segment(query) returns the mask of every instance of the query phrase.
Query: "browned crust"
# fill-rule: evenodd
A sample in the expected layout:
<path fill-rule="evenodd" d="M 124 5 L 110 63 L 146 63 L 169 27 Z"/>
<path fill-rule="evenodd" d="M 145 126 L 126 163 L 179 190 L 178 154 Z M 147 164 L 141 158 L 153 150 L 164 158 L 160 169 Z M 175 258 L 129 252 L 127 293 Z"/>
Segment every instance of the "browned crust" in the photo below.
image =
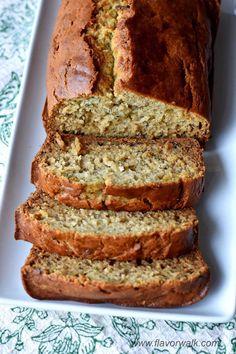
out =
<path fill-rule="evenodd" d="M 178 182 L 169 183 L 165 182 L 161 183 L 154 183 L 132 187 L 123 187 L 112 185 L 105 185 L 101 186 L 99 200 L 95 196 L 89 199 L 84 199 L 81 195 L 87 187 L 77 182 L 73 182 L 65 178 L 59 177 L 45 170 L 41 164 L 42 159 L 53 140 L 53 136 L 49 136 L 46 140 L 43 146 L 33 161 L 32 166 L 31 181 L 38 188 L 55 198 L 61 203 L 78 208 L 107 209 L 113 210 L 138 211 L 173 209 L 195 206 L 199 200 L 203 190 L 204 184 L 204 164 L 202 155 L 202 151 L 197 141 L 193 139 L 168 139 L 169 142 L 180 141 L 186 143 L 186 153 L 192 154 L 198 160 L 202 168 L 202 172 L 199 177 L 182 179 Z M 112 139 L 96 138 L 98 142 L 108 141 L 114 144 L 126 143 L 129 144 L 136 144 L 141 143 L 145 140 L 129 139 Z M 79 137 L 81 143 L 85 146 L 96 139 L 91 137 Z M 66 144 L 70 139 L 71 135 L 61 135 Z M 155 143 L 155 141 L 146 141 L 146 143 Z M 162 139 L 164 143 L 166 139 Z"/>
<path fill-rule="evenodd" d="M 94 8 L 94 4 L 92 0 L 75 1 L 73 0 L 62 0 L 55 26 L 48 58 L 47 79 L 47 91 L 49 112 L 51 113 L 53 107 L 63 99 L 67 99 L 79 96 L 92 94 L 92 91 L 97 78 L 97 72 L 94 65 L 93 55 L 89 46 L 84 37 L 84 30 L 91 19 Z"/>
<path fill-rule="evenodd" d="M 126 11 L 118 23 L 115 35 L 114 45 L 118 53 L 118 59 L 116 65 L 117 79 L 115 85 L 116 91 L 131 91 L 155 99 L 170 103 L 209 119 L 210 115 L 210 99 L 208 83 L 208 76 L 209 72 L 208 63 L 212 55 L 211 40 L 211 23 L 207 13 L 204 1 L 194 0 L 163 1 L 149 0 L 133 1 L 130 10 Z"/>
<path fill-rule="evenodd" d="M 53 230 L 34 219 L 30 218 L 27 212 L 27 203 L 17 209 L 15 215 L 15 220 L 16 224 L 15 235 L 15 240 L 25 240 L 46 251 L 64 256 L 78 256 L 82 258 L 86 258 L 95 260 L 114 259 L 122 261 L 140 259 L 145 259 L 149 258 L 156 259 L 160 259 L 176 257 L 191 251 L 197 242 L 197 219 L 193 222 L 192 226 L 181 231 L 170 229 L 169 232 L 160 232 L 145 234 L 139 236 L 127 235 L 112 236 L 106 235 L 100 236 L 92 234 L 88 235 L 81 235 L 77 232 L 66 232 L 59 229 Z M 30 200 L 37 197 L 37 192 Z"/>
<path fill-rule="evenodd" d="M 110 284 L 102 282 L 94 282 L 87 279 L 82 282 L 74 278 L 67 279 L 62 276 L 54 274 L 43 274 L 39 270 L 31 268 L 31 264 L 34 260 L 34 253 L 31 253 L 21 271 L 22 279 L 24 287 L 27 293 L 32 297 L 39 299 L 72 300 L 90 303 L 102 303 L 106 302 L 124 306 L 143 307 L 169 308 L 190 305 L 199 301 L 206 295 L 209 287 L 210 274 L 207 266 L 203 260 L 204 265 L 198 275 L 193 276 L 186 280 L 177 280 L 171 281 L 158 285 L 153 282 L 139 286 L 140 287 L 123 284 Z"/>
<path fill-rule="evenodd" d="M 88 199 L 81 198 L 80 195 L 83 191 L 83 187 L 78 184 L 69 181 L 47 172 L 39 165 L 34 161 L 32 168 L 32 182 L 38 188 L 45 192 L 52 197 L 56 198 L 60 203 L 79 208 L 104 210 L 106 209 L 120 211 L 143 211 L 154 210 L 175 209 L 179 209 L 196 205 L 199 200 L 203 190 L 204 182 L 204 178 L 202 177 L 192 180 L 182 181 L 178 183 L 171 183 L 162 185 L 150 186 L 139 188 L 127 188 L 123 189 L 110 186 L 109 188 L 105 187 L 101 192 L 103 196 L 102 200 L 95 197 Z"/>
<path fill-rule="evenodd" d="M 219 0 L 174 0 L 170 1 L 142 0 L 129 0 L 130 9 L 123 10 L 115 32 L 114 48 L 120 52 L 116 67 L 115 91 L 131 91 L 138 95 L 147 97 L 161 101 L 197 114 L 209 120 L 211 115 L 209 84 L 212 68 L 212 49 L 219 18 Z M 93 16 L 94 4 L 91 0 L 78 0 L 75 6 L 75 1 L 69 0 L 63 0 L 57 19 L 48 60 L 47 89 L 49 118 L 44 120 L 47 131 L 52 130 L 52 117 L 55 106 L 67 99 L 79 97 L 89 97 L 96 91 L 97 75 L 100 68 L 95 68 L 99 62 L 99 53 L 95 53 L 86 41 L 84 31 L 90 24 Z M 202 140 L 207 140 L 209 136 L 203 136 Z"/>

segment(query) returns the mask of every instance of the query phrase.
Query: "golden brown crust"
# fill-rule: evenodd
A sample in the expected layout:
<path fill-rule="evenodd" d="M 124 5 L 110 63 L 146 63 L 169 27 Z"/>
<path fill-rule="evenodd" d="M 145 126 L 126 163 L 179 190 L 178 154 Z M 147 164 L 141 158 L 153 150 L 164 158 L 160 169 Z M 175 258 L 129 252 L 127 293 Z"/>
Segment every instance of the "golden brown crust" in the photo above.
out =
<path fill-rule="evenodd" d="M 191 251 L 197 242 L 197 220 L 192 226 L 181 231 L 172 230 L 146 234 L 145 233 L 139 236 L 129 235 L 98 235 L 94 234 L 86 235 L 81 235 L 77 232 L 67 232 L 59 229 L 53 230 L 35 219 L 30 218 L 27 211 L 27 204 L 17 209 L 15 215 L 16 226 L 15 235 L 15 240 L 25 240 L 46 251 L 53 253 L 57 253 L 63 256 L 76 256 L 93 260 L 114 259 L 122 261 L 128 260 L 153 258 L 154 259 L 160 259 L 176 257 Z"/>
<path fill-rule="evenodd" d="M 85 280 L 84 284 L 71 277 L 69 280 L 62 276 L 55 274 L 47 274 L 41 273 L 39 269 L 35 269 L 30 265 L 34 260 L 35 254 L 31 253 L 22 269 L 21 274 L 24 287 L 28 294 L 33 297 L 39 299 L 72 300 L 90 303 L 101 303 L 106 302 L 125 306 L 166 308 L 190 305 L 202 299 L 206 294 L 208 290 L 210 276 L 208 267 L 205 264 L 199 274 L 190 277 L 186 280 L 176 280 L 157 285 L 150 280 L 149 284 L 140 285 L 139 287 L 120 283 L 115 284 Z"/>
<path fill-rule="evenodd" d="M 84 38 L 83 31 L 91 19 L 94 8 L 94 4 L 92 0 L 75 1 L 73 0 L 62 0 L 57 19 L 54 31 L 48 59 L 47 82 L 48 108 L 50 113 L 54 105 L 60 102 L 61 99 L 66 99 L 91 94 L 97 77 L 97 73 L 94 64 L 91 50 Z"/>
<path fill-rule="evenodd" d="M 137 186 L 123 187 L 112 185 L 103 185 L 100 190 L 99 197 L 93 196 L 88 198 L 84 198 L 84 193 L 85 186 L 80 184 L 58 176 L 45 170 L 41 163 L 43 155 L 54 139 L 53 136 L 49 136 L 46 140 L 42 148 L 36 156 L 32 164 L 31 181 L 37 188 L 54 197 L 61 203 L 78 208 L 107 209 L 113 210 L 138 211 L 173 209 L 179 209 L 196 205 L 199 200 L 203 190 L 204 184 L 204 166 L 201 149 L 197 141 L 193 139 L 168 139 L 169 142 L 178 141 L 184 142 L 186 146 L 186 153 L 191 154 L 198 160 L 203 169 L 199 177 L 183 179 L 177 182 L 170 183 L 165 182 L 155 183 Z M 126 143 L 127 144 L 139 144 L 146 140 L 136 139 L 111 139 L 84 137 L 78 137 L 83 145 L 89 144 L 92 141 L 104 142 L 104 141 L 116 144 Z M 71 135 L 63 135 L 63 140 L 66 144 L 71 140 Z M 147 145 L 149 143 L 155 144 L 155 141 L 146 141 Z M 163 143 L 167 140 L 163 138 Z"/>
<path fill-rule="evenodd" d="M 131 9 L 126 11 L 119 21 L 115 35 L 114 45 L 118 54 L 116 66 L 117 79 L 115 83 L 115 90 L 119 92 L 127 90 L 145 96 L 181 107 L 209 119 L 210 115 L 210 98 L 208 84 L 208 63 L 211 57 L 211 23 L 207 13 L 204 1 L 194 0 L 163 1 L 149 0 L 133 1 Z"/>
<path fill-rule="evenodd" d="M 219 0 L 174 0 L 170 1 L 142 0 L 127 0 L 128 7 L 122 10 L 115 33 L 114 50 L 119 54 L 115 67 L 116 77 L 114 89 L 118 92 L 132 91 L 138 95 L 152 98 L 195 113 L 209 120 L 211 107 L 210 101 L 209 84 L 212 68 L 212 48 L 219 17 Z M 49 118 L 44 117 L 47 130 L 50 131 L 51 116 L 56 105 L 67 99 L 81 97 L 87 97 L 93 95 L 96 90 L 97 77 L 99 70 L 99 53 L 93 52 L 89 45 L 84 32 L 92 23 L 94 4 L 92 0 L 81 1 L 63 0 L 57 19 L 48 61 L 47 89 Z M 204 136 L 202 140 L 207 140 L 208 136 Z"/>
<path fill-rule="evenodd" d="M 173 209 L 180 209 L 196 205 L 199 200 L 203 190 L 204 182 L 204 177 L 189 181 L 182 181 L 178 183 L 160 185 L 143 188 L 130 189 L 120 189 L 109 187 L 109 195 L 106 186 L 101 192 L 102 198 L 94 196 L 85 199 L 83 194 L 82 199 L 80 195 L 83 191 L 82 187 L 76 184 L 71 183 L 65 179 L 65 181 L 54 175 L 46 172 L 37 165 L 33 163 L 32 176 L 32 181 L 36 187 L 40 189 L 63 204 L 77 208 L 105 210 L 126 211 L 141 211 Z"/>

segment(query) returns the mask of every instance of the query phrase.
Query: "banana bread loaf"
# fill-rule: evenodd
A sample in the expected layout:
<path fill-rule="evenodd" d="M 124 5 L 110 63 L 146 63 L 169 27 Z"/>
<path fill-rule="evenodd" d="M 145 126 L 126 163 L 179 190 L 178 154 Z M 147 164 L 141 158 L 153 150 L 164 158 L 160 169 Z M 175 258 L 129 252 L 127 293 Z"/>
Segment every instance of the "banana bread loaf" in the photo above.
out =
<path fill-rule="evenodd" d="M 76 257 L 60 256 L 56 254 L 51 254 L 36 248 L 33 248 L 25 264 L 22 269 L 22 277 L 24 286 L 29 295 L 38 299 L 49 299 L 72 300 L 91 303 L 98 303 L 107 302 L 127 306 L 162 307 L 175 307 L 193 304 L 203 298 L 207 293 L 209 281 L 209 270 L 198 250 L 177 258 L 161 260 L 118 262 L 120 261 L 99 261 L 83 260 Z"/>
<path fill-rule="evenodd" d="M 45 143 L 33 162 L 32 167 L 32 181 L 37 187 L 62 203 L 79 208 L 106 209 L 133 211 L 155 210 L 162 209 L 177 209 L 192 206 L 199 200 L 203 187 L 204 172 L 205 168 L 199 143 L 194 139 L 187 139 L 181 138 L 146 141 L 131 139 L 99 139 L 80 137 L 73 135 L 61 135 L 56 134 L 48 137 Z"/>
<path fill-rule="evenodd" d="M 157 259 L 175 257 L 191 251 L 197 240 L 197 228 L 198 222 L 195 211 L 191 209 L 142 212 L 121 212 L 78 209 L 60 204 L 43 193 L 35 192 L 16 212 L 16 227 L 15 238 L 31 242 L 36 246 L 46 251 L 68 256 L 78 256 L 82 258 L 102 260 L 106 259 L 127 260 L 152 258 Z"/>
<path fill-rule="evenodd" d="M 85 0 L 62 0 L 54 31 L 48 62 L 47 81 L 47 104 L 44 113 L 45 130 L 109 137 L 136 137 L 140 136 L 148 138 L 179 137 L 193 137 L 205 142 L 209 136 L 209 124 L 211 107 L 209 83 L 212 76 L 212 49 L 219 16 L 219 0 Z"/>

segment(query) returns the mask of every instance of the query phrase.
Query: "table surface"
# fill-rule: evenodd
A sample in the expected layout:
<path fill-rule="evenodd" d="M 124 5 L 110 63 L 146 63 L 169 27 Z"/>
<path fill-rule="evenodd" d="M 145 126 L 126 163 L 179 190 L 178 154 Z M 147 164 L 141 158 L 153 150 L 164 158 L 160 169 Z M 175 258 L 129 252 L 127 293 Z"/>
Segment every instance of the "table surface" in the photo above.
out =
<path fill-rule="evenodd" d="M 129 354 L 133 353 L 192 354 L 227 354 L 236 353 L 236 317 L 227 323 L 218 324 L 144 320 L 140 319 L 102 316 L 83 314 L 52 312 L 19 307 L 8 307 L 0 305 L 0 353 L 38 353 L 47 354 L 60 353 L 64 354 L 81 353 L 85 354 L 94 353 L 108 353 Z M 0 2 L 0 184 L 7 158 L 9 141 L 21 80 L 33 23 L 37 0 L 6 0 Z"/>

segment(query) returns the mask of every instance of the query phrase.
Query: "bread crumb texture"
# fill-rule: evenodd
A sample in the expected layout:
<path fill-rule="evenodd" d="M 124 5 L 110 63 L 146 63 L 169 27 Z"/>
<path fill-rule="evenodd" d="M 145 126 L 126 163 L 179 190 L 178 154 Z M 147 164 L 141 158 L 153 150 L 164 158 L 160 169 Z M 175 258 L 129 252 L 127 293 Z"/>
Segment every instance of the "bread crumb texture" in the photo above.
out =
<path fill-rule="evenodd" d="M 53 274 L 82 283 L 89 281 L 101 282 L 115 284 L 125 284 L 133 286 L 145 285 L 149 283 L 154 284 L 161 284 L 165 282 L 177 281 L 178 280 L 183 281 L 200 276 L 206 273 L 207 267 L 198 251 L 194 251 L 186 255 L 171 259 L 159 260 L 151 260 L 125 261 L 121 262 L 117 261 L 99 261 L 83 260 L 77 257 L 61 256 L 38 250 L 37 248 L 33 248 L 29 262 L 31 267 L 37 271 L 49 275 Z"/>
<path fill-rule="evenodd" d="M 137 237 L 143 235 L 148 235 L 157 233 L 161 234 L 167 232 L 177 232 L 190 229 L 198 224 L 194 209 L 170 210 L 143 213 L 141 212 L 127 212 L 123 211 L 119 212 L 109 211 L 101 211 L 85 209 L 77 209 L 60 204 L 56 201 L 43 193 L 35 193 L 22 208 L 24 212 L 31 220 L 37 220 L 43 226 L 52 230 L 59 230 L 65 232 L 75 232 L 80 234 L 80 236 L 92 235 L 112 237 L 113 236 L 130 236 Z"/>
<path fill-rule="evenodd" d="M 65 145 L 61 148 L 62 142 L 53 138 L 46 143 L 44 149 L 39 155 L 38 159 L 42 167 L 47 171 L 56 175 L 90 187 L 87 191 L 95 192 L 101 190 L 101 186 L 108 185 L 114 185 L 123 187 L 149 185 L 158 183 L 179 182 L 183 179 L 191 179 L 203 177 L 205 169 L 202 157 L 202 152 L 196 140 L 188 139 L 158 140 L 154 142 L 139 143 L 141 142 L 128 143 L 105 141 L 101 143 L 97 141 L 92 141 L 88 144 L 81 143 L 78 137 L 64 135 Z"/>

